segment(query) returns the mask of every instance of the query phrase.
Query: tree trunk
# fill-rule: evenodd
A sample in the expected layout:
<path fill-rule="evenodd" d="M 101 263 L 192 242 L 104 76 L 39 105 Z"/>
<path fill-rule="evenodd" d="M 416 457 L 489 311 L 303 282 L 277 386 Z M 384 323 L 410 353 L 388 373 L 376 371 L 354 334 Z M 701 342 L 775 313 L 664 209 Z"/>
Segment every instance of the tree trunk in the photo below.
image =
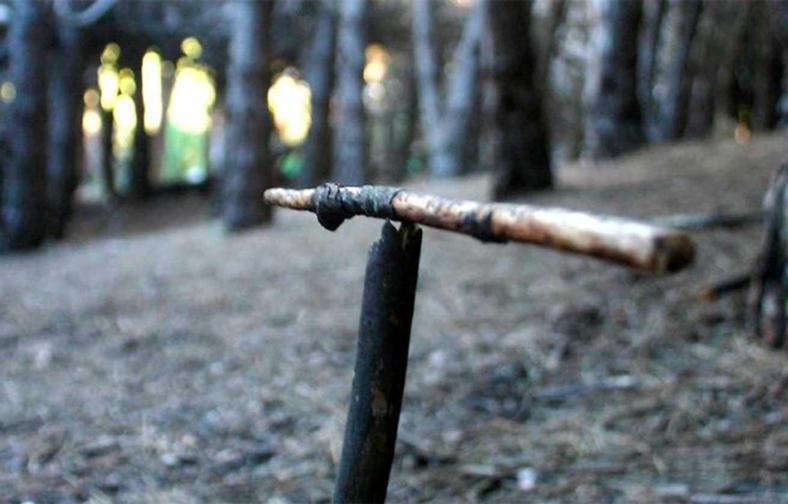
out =
<path fill-rule="evenodd" d="M 724 26 L 726 4 L 722 2 L 712 2 L 705 7 L 700 19 L 697 36 L 691 52 L 692 65 L 695 70 L 692 80 L 687 123 L 685 136 L 689 138 L 700 138 L 708 135 L 713 131 L 715 103 L 714 79 L 721 62 L 724 43 L 723 37 L 728 36 L 719 26 Z"/>
<path fill-rule="evenodd" d="M 537 60 L 531 45 L 529 32 L 531 12 L 531 2 L 494 2 L 490 0 L 482 0 L 485 31 L 482 48 L 482 69 L 486 79 L 484 105 L 484 114 L 487 118 L 489 161 L 493 173 L 492 195 L 496 200 L 516 193 L 552 187 L 548 134 L 542 108 L 543 100 L 535 78 Z"/>
<path fill-rule="evenodd" d="M 82 69 L 83 35 L 79 29 L 67 26 L 58 26 L 56 32 L 57 44 L 50 60 L 48 83 L 49 108 L 48 112 L 47 207 L 48 211 L 47 226 L 48 234 L 56 238 L 63 238 L 67 221 L 71 214 L 73 196 L 78 184 L 79 147 L 82 142 Z"/>
<path fill-rule="evenodd" d="M 417 84 L 417 94 L 422 135 L 426 145 L 429 171 L 432 175 L 441 177 L 450 176 L 455 174 L 444 137 L 444 132 L 442 120 L 443 112 L 439 90 L 440 82 L 439 76 L 441 67 L 437 57 L 438 48 L 436 44 L 434 13 L 435 3 L 430 0 L 413 0 L 412 5 L 412 35 Z"/>
<path fill-rule="evenodd" d="M 557 32 L 559 28 L 563 23 L 566 17 L 568 6 L 567 0 L 552 0 L 549 4 L 549 6 L 545 21 L 545 26 L 541 38 L 539 64 L 537 83 L 548 83 L 551 63 L 556 51 L 557 43 Z"/>
<path fill-rule="evenodd" d="M 7 36 L 10 59 L 8 77 L 16 91 L 16 96 L 6 107 L 5 116 L 9 155 L 7 162 L 3 164 L 1 225 L 2 241 L 0 248 L 8 250 L 30 249 L 40 245 L 46 234 L 46 152 L 45 143 L 47 128 L 46 50 L 50 33 L 46 12 L 47 6 L 42 2 L 18 0 L 13 3 L 14 13 Z"/>
<path fill-rule="evenodd" d="M 764 201 L 765 218 L 764 235 L 760 253 L 751 283 L 749 324 L 751 333 L 776 348 L 783 346 L 786 340 L 786 297 L 788 290 L 786 283 L 786 246 L 788 242 L 788 191 L 788 162 L 785 162 L 774 175 Z"/>
<path fill-rule="evenodd" d="M 657 136 L 656 106 L 654 102 L 654 89 L 657 59 L 661 30 L 668 0 L 645 0 L 643 4 L 643 16 L 638 47 L 638 96 L 640 103 L 642 119 L 646 137 L 651 140 Z"/>
<path fill-rule="evenodd" d="M 715 8 L 724 10 L 723 19 L 724 32 L 720 35 L 722 42 L 720 49 L 720 61 L 714 74 L 713 82 L 714 104 L 714 129 L 728 128 L 732 120 L 738 120 L 736 106 L 733 99 L 734 63 L 738 58 L 742 45 L 742 39 L 751 18 L 752 3 L 732 0 L 718 3 Z M 733 131 L 732 127 L 725 134 L 732 135 Z"/>
<path fill-rule="evenodd" d="M 483 13 L 478 5 L 468 15 L 460 42 L 455 52 L 454 63 L 454 70 L 448 82 L 447 99 L 443 122 L 445 131 L 445 148 L 450 160 L 451 174 L 469 173 L 476 162 L 478 151 L 478 121 L 474 120 L 479 111 L 480 82 L 480 45 L 483 26 Z"/>
<path fill-rule="evenodd" d="M 270 208 L 264 204 L 261 196 L 264 190 L 273 184 L 273 172 L 269 149 L 269 140 L 272 124 L 265 97 L 270 84 L 269 62 L 270 32 L 273 2 L 264 2 L 237 0 L 232 3 L 232 19 L 233 27 L 229 45 L 226 100 L 227 125 L 226 134 L 227 153 L 223 179 L 223 204 L 222 215 L 227 231 L 239 231 L 270 220 L 271 214 Z"/>
<path fill-rule="evenodd" d="M 145 130 L 144 121 L 144 111 L 145 113 L 143 94 L 142 61 L 145 51 L 133 52 L 134 73 L 137 86 L 134 96 L 135 111 L 137 119 L 134 134 L 132 159 L 130 164 L 129 195 L 132 199 L 145 199 L 149 194 L 151 189 L 150 174 L 151 154 L 150 156 L 151 144 L 150 138 Z"/>
<path fill-rule="evenodd" d="M 322 0 L 319 11 L 306 62 L 305 76 L 311 91 L 311 124 L 304 147 L 304 163 L 302 173 L 298 180 L 298 186 L 310 187 L 329 180 L 331 175 L 332 145 L 332 135 L 330 123 L 330 102 L 334 84 L 334 69 L 336 45 L 336 20 L 334 3 L 329 0 Z"/>
<path fill-rule="evenodd" d="M 587 154 L 594 159 L 613 157 L 635 149 L 645 141 L 641 123 L 641 113 L 637 93 L 637 66 L 638 28 L 640 20 L 640 3 L 627 1 L 607 0 L 601 3 L 600 19 L 595 38 L 598 61 L 592 65 L 593 73 L 589 78 L 589 107 L 585 136 Z"/>
<path fill-rule="evenodd" d="M 339 25 L 338 30 L 336 71 L 337 79 L 337 128 L 334 138 L 334 156 L 333 177 L 335 182 L 350 185 L 359 185 L 365 182 L 367 172 L 366 163 L 365 114 L 363 99 L 363 72 L 365 61 L 367 14 L 368 4 L 367 0 L 344 0 L 339 3 Z"/>
<path fill-rule="evenodd" d="M 115 188 L 114 153 L 113 149 L 114 125 L 113 113 L 111 110 L 107 111 L 102 108 L 100 112 L 101 118 L 101 140 L 102 152 L 101 163 L 102 175 L 101 180 L 103 187 L 104 197 L 111 200 L 115 198 L 117 194 Z"/>
<path fill-rule="evenodd" d="M 752 129 L 765 130 L 773 129 L 778 121 L 778 104 L 781 93 L 782 66 L 780 44 L 777 32 L 781 27 L 777 25 L 775 21 L 780 19 L 780 6 L 778 2 L 760 0 L 752 5 L 755 10 L 755 22 L 752 26 L 759 27 L 753 31 L 755 57 L 754 62 L 754 76 L 753 89 L 754 93 Z"/>
<path fill-rule="evenodd" d="M 469 13 L 461 39 L 454 53 L 454 71 L 447 84 L 445 105 L 440 97 L 440 66 L 435 55 L 438 51 L 435 40 L 434 3 L 430 0 L 416 0 L 413 4 L 412 21 L 414 56 L 418 88 L 417 93 L 422 134 L 427 146 L 430 174 L 439 177 L 454 176 L 469 171 L 468 167 L 473 161 L 468 157 L 474 152 L 466 147 L 473 137 L 473 125 L 471 119 L 478 94 L 479 48 L 482 29 L 482 13 L 479 7 Z"/>
<path fill-rule="evenodd" d="M 667 36 L 663 47 L 665 59 L 664 80 L 665 90 L 663 94 L 657 97 L 659 112 L 656 139 L 662 141 L 676 140 L 683 135 L 687 122 L 691 84 L 690 53 L 702 8 L 701 0 L 671 0 L 667 14 L 666 26 Z"/>

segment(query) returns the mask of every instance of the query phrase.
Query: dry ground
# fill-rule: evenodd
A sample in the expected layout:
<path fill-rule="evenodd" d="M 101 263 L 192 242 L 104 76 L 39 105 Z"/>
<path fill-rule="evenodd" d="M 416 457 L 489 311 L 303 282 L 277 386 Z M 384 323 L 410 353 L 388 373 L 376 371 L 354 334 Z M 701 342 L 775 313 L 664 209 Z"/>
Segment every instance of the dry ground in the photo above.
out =
<path fill-rule="evenodd" d="M 330 495 L 349 391 L 366 247 L 375 239 L 381 223 L 357 218 L 333 234 L 321 229 L 311 215 L 280 211 L 273 226 L 229 238 L 206 218 L 209 202 L 195 195 L 154 201 L 144 209 L 122 208 L 109 217 L 98 211 L 80 211 L 72 239 L 35 253 L 0 260 L 0 501 L 71 502 L 267 502 L 325 501 Z M 750 267 L 761 231 L 754 228 L 698 233 L 699 259 L 692 269 L 667 279 L 631 273 L 618 267 L 526 246 L 480 244 L 466 237 L 426 230 L 401 433 L 389 494 L 391 501 L 616 502 L 710 502 L 709 494 L 747 495 L 751 502 L 788 502 L 788 353 L 765 350 L 742 333 L 743 295 L 734 295 L 712 304 L 695 300 L 697 288 Z M 759 206 L 770 173 L 785 152 L 785 139 L 775 134 L 744 146 L 718 141 L 654 149 L 607 165 L 565 167 L 557 191 L 532 197 L 529 201 L 645 218 L 671 213 L 750 210 Z M 484 199 L 486 180 L 472 178 L 460 181 L 409 185 L 444 195 Z"/>

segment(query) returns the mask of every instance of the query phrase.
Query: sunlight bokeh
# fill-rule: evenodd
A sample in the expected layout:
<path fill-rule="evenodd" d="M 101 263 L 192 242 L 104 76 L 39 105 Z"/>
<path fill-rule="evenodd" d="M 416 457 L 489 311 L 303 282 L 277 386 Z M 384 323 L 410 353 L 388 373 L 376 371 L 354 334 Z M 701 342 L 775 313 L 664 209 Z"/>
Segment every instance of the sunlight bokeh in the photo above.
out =
<path fill-rule="evenodd" d="M 144 107 L 144 125 L 146 132 L 150 135 L 154 135 L 160 130 L 162 119 L 162 85 L 161 81 L 162 77 L 161 58 L 157 52 L 148 49 L 143 58 L 142 65 L 142 88 Z"/>
<path fill-rule="evenodd" d="M 268 107 L 272 113 L 276 130 L 282 142 L 288 146 L 298 146 L 304 142 L 311 124 L 311 92 L 307 83 L 299 79 L 296 70 L 288 68 L 274 78 L 274 82 L 267 94 Z"/>

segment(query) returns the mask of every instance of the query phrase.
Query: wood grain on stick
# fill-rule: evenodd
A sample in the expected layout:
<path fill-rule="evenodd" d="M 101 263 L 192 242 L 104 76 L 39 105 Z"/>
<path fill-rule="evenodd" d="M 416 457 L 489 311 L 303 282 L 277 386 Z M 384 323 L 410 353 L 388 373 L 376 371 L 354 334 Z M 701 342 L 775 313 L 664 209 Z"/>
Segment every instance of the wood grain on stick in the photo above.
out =
<path fill-rule="evenodd" d="M 685 233 L 630 220 L 553 207 L 496 203 L 487 204 L 470 201 L 460 201 L 383 186 L 344 187 L 326 184 L 316 189 L 294 190 L 277 188 L 267 190 L 264 195 L 266 202 L 272 205 L 318 213 L 321 222 L 332 221 L 339 222 L 354 215 L 360 215 L 419 223 L 428 226 L 470 235 L 484 241 L 513 241 L 532 244 L 594 257 L 657 273 L 675 272 L 689 265 L 694 257 L 694 244 Z M 336 213 L 326 217 L 319 214 L 327 208 Z"/>

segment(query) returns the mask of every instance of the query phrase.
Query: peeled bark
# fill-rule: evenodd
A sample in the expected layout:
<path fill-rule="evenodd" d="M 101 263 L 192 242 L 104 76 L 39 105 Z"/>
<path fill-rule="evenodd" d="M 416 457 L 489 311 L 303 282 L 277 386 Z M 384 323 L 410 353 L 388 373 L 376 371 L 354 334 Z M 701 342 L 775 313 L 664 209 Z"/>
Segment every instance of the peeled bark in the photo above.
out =
<path fill-rule="evenodd" d="M 271 210 L 262 202 L 261 193 L 273 183 L 273 170 L 269 147 L 272 122 L 265 98 L 270 82 L 270 44 L 269 40 L 273 2 L 256 2 L 237 0 L 232 3 L 232 19 L 233 27 L 229 45 L 226 100 L 226 165 L 223 172 L 223 191 L 222 214 L 225 227 L 229 231 L 239 231 L 271 220 Z"/>
<path fill-rule="evenodd" d="M 9 155 L 3 166 L 0 224 L 1 239 L 0 248 L 8 250 L 21 250 L 37 247 L 46 237 L 46 149 L 45 145 L 47 121 L 46 52 L 50 32 L 46 12 L 46 6 L 43 2 L 18 0 L 13 3 L 14 13 L 7 37 L 10 62 L 7 77 L 16 89 L 16 97 L 5 106 L 4 117 Z"/>
<path fill-rule="evenodd" d="M 303 150 L 304 164 L 302 173 L 298 180 L 298 186 L 307 187 L 327 181 L 331 175 L 332 145 L 332 133 L 330 123 L 330 102 L 334 84 L 334 68 L 336 44 L 336 17 L 333 4 L 330 0 L 322 0 L 315 28 L 309 47 L 309 53 L 306 63 L 305 76 L 311 91 L 311 124 Z"/>
<path fill-rule="evenodd" d="M 339 3 L 339 25 L 338 30 L 336 71 L 337 81 L 337 127 L 334 137 L 334 155 L 333 178 L 336 182 L 346 184 L 363 184 L 367 175 L 365 127 L 365 113 L 363 99 L 363 71 L 365 63 L 367 16 L 368 2 L 364 0 L 344 0 Z"/>
<path fill-rule="evenodd" d="M 637 93 L 637 66 L 638 32 L 641 12 L 640 5 L 636 2 L 608 0 L 601 3 L 600 20 L 595 38 L 598 61 L 591 67 L 595 70 L 590 77 L 589 109 L 585 133 L 586 151 L 589 157 L 596 159 L 613 157 L 635 149 L 645 141 L 641 123 L 641 111 Z"/>
<path fill-rule="evenodd" d="M 664 93 L 657 97 L 658 109 L 658 118 L 656 140 L 665 141 L 675 140 L 682 137 L 687 123 L 691 85 L 690 52 L 696 33 L 702 7 L 701 0 L 671 0 L 667 14 L 666 27 L 669 35 L 663 45 L 665 61 L 664 70 Z"/>
<path fill-rule="evenodd" d="M 73 196 L 78 184 L 78 168 L 79 147 L 82 142 L 81 107 L 82 101 L 82 69 L 83 35 L 79 29 L 66 26 L 58 26 L 56 33 L 56 45 L 50 60 L 48 80 L 48 90 L 49 106 L 48 115 L 47 178 L 47 234 L 60 239 L 64 234 L 67 220 L 71 217 Z"/>
<path fill-rule="evenodd" d="M 483 113 L 487 118 L 488 163 L 493 174 L 492 195 L 496 200 L 518 193 L 552 187 L 548 132 L 542 108 L 543 98 L 540 87 L 535 81 L 537 60 L 531 44 L 530 35 L 531 2 L 494 2 L 490 0 L 481 0 L 482 4 L 485 31 L 482 44 L 482 66 L 485 79 Z"/>
<path fill-rule="evenodd" d="M 130 164 L 129 195 L 132 199 L 145 199 L 151 191 L 150 172 L 151 154 L 151 140 L 144 128 L 144 114 L 145 110 L 143 96 L 142 61 L 145 52 L 134 53 L 134 70 L 137 87 L 134 97 L 135 110 L 137 120 L 134 133 L 132 160 Z"/>

